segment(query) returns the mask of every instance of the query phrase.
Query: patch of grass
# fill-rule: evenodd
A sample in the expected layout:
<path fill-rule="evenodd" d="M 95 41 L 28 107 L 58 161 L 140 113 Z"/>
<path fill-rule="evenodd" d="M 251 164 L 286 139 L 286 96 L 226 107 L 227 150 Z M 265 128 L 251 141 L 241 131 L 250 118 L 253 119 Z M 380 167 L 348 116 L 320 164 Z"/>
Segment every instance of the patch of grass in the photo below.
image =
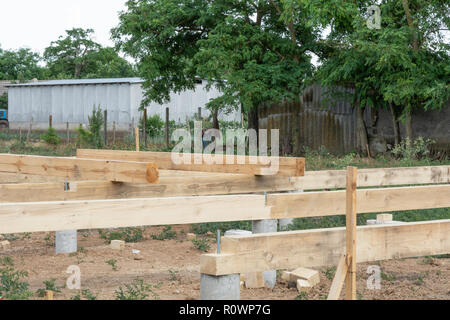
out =
<path fill-rule="evenodd" d="M 140 242 L 145 240 L 144 234 L 144 230 L 140 228 L 121 228 L 123 229 L 112 230 L 114 231 L 106 230 L 99 230 L 99 234 L 101 238 L 106 240 L 107 244 L 113 240 L 122 240 L 128 243 L 135 243 Z"/>
<path fill-rule="evenodd" d="M 113 271 L 118 271 L 118 268 L 116 264 L 117 264 L 117 260 L 115 259 L 111 259 L 107 261 L 106 260 L 106 264 L 110 265 L 111 266 Z"/>
<path fill-rule="evenodd" d="M 419 275 L 419 277 L 418 275 L 413 283 L 418 286 L 420 286 L 424 284 L 424 279 L 422 275 Z"/>
<path fill-rule="evenodd" d="M 10 257 L 6 257 L 0 260 L 0 297 L 1 297 L 7 300 L 27 300 L 34 295 L 29 290 L 29 283 L 24 280 L 28 277 L 28 273 L 25 271 L 17 271 L 14 267 L 13 261 Z"/>
<path fill-rule="evenodd" d="M 177 281 L 178 279 L 178 277 L 179 271 L 173 270 L 169 269 L 171 270 L 168 270 L 170 276 L 169 280 L 172 281 Z"/>
<path fill-rule="evenodd" d="M 19 240 L 19 237 L 17 235 L 13 234 L 6 234 L 2 235 L 2 238 L 5 240 L 10 241 L 14 241 Z"/>
<path fill-rule="evenodd" d="M 200 251 L 204 252 L 208 252 L 209 251 L 211 247 L 207 239 L 193 239 L 192 242 L 194 244 L 195 248 L 199 250 Z"/>
<path fill-rule="evenodd" d="M 90 300 L 92 301 L 97 299 L 97 297 L 93 295 L 91 291 L 88 289 L 86 289 L 81 291 L 81 295 L 80 293 L 71 298 L 71 300 Z"/>
<path fill-rule="evenodd" d="M 332 281 L 336 272 L 337 267 L 327 267 L 324 273 L 327 279 L 331 281 Z"/>
<path fill-rule="evenodd" d="M 381 278 L 383 281 L 392 282 L 396 280 L 396 276 L 394 274 L 390 274 L 382 272 L 381 273 Z"/>
<path fill-rule="evenodd" d="M 41 288 L 37 290 L 37 296 L 42 298 L 43 297 L 45 296 L 45 291 L 52 291 L 56 293 L 60 293 L 61 291 L 65 286 L 59 286 L 61 287 L 56 286 L 56 279 L 54 278 L 51 279 L 46 281 L 43 281 L 45 288 Z"/>
<path fill-rule="evenodd" d="M 55 239 L 54 235 L 49 234 L 44 238 L 45 244 L 47 247 L 51 247 L 55 246 Z"/>
<path fill-rule="evenodd" d="M 239 222 L 217 223 L 210 223 L 196 224 L 191 226 L 191 229 L 192 233 L 199 235 L 204 235 L 210 232 L 214 234 L 216 234 L 218 229 L 224 231 L 236 229 L 241 230 L 246 230 L 251 231 L 252 227 L 252 222 L 250 221 L 241 221 Z"/>
<path fill-rule="evenodd" d="M 171 226 L 166 226 L 168 227 L 164 227 L 164 229 L 158 234 L 154 234 L 150 237 L 152 237 L 152 239 L 162 241 L 174 239 L 177 237 L 177 233 L 174 231 L 173 231 Z"/>
<path fill-rule="evenodd" d="M 129 284 L 124 284 L 125 288 L 121 287 L 115 292 L 116 300 L 147 300 L 151 296 L 155 300 L 159 300 L 159 295 L 152 290 L 155 286 L 148 284 L 144 283 L 144 281 L 140 279 L 136 279 L 133 283 Z"/>
<path fill-rule="evenodd" d="M 309 300 L 308 295 L 306 292 L 300 292 L 298 296 L 297 295 L 296 300 Z"/>

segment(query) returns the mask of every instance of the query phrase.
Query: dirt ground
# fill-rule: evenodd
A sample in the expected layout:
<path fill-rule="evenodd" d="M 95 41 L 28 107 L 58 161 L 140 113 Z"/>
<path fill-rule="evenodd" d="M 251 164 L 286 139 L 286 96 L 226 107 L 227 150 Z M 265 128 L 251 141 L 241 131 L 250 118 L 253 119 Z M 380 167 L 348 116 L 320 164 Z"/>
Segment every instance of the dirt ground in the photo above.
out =
<path fill-rule="evenodd" d="M 153 290 L 161 300 L 196 300 L 200 298 L 200 257 L 203 253 L 194 247 L 193 243 L 185 238 L 190 229 L 187 225 L 174 228 L 178 235 L 176 240 L 159 241 L 151 239 L 151 235 L 159 233 L 163 228 L 147 228 L 145 232 L 146 241 L 135 243 L 128 243 L 123 251 L 113 251 L 105 241 L 101 239 L 97 231 L 78 232 L 79 253 L 69 255 L 56 255 L 48 236 L 55 233 L 39 233 L 28 235 L 17 235 L 19 239 L 11 241 L 11 248 L 5 251 L 0 248 L 0 257 L 12 257 L 17 270 L 24 270 L 29 273 L 28 280 L 32 292 L 44 287 L 43 282 L 56 277 L 56 286 L 64 286 L 69 275 L 65 272 L 70 265 L 78 265 L 81 270 L 81 289 L 89 289 L 98 300 L 112 300 L 116 298 L 115 292 L 120 287 L 132 282 L 137 278 L 155 286 Z M 437 299 L 450 300 L 450 258 L 416 258 L 381 262 L 376 264 L 381 267 L 381 290 L 367 290 L 367 269 L 371 264 L 358 264 L 358 298 L 363 300 L 396 299 Z M 280 278 L 275 289 L 241 289 L 242 300 L 296 300 L 299 294 L 296 288 L 290 288 Z M 306 295 L 298 298 L 314 300 L 325 299 L 329 290 L 334 272 L 334 268 L 322 268 L 320 272 L 321 282 Z M 71 299 L 79 292 L 65 288 L 55 295 L 55 300 Z M 135 260 L 131 249 L 141 250 L 142 260 Z M 117 260 L 116 265 L 118 270 L 114 271 L 111 265 L 105 262 L 112 259 Z M 210 241 L 211 247 L 210 252 L 215 252 L 215 240 L 211 236 Z M 34 299 L 42 299 L 35 295 Z"/>

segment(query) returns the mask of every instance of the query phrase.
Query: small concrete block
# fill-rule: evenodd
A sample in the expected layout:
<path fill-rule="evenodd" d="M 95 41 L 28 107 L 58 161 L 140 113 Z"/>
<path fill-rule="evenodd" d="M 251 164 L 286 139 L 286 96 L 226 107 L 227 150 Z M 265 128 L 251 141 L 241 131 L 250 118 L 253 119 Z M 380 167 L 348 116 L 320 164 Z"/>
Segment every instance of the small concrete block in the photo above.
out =
<path fill-rule="evenodd" d="M 290 281 L 292 282 L 296 282 L 299 280 L 304 280 L 308 282 L 311 286 L 314 286 L 320 283 L 320 276 L 318 271 L 310 269 L 303 268 L 299 268 L 291 272 L 290 277 Z"/>
<path fill-rule="evenodd" d="M 198 237 L 193 233 L 188 233 L 187 236 L 187 240 L 191 241 L 196 239 Z"/>
<path fill-rule="evenodd" d="M 125 241 L 119 240 L 112 240 L 110 246 L 112 250 L 123 250 L 125 247 Z"/>
<path fill-rule="evenodd" d="M 254 273 L 249 273 L 245 275 L 245 287 L 248 289 L 254 289 L 263 288 L 265 287 L 264 274 L 263 272 L 258 272 Z"/>
<path fill-rule="evenodd" d="M 377 220 L 374 220 L 370 219 L 372 220 L 367 220 L 367 225 L 377 225 Z"/>
<path fill-rule="evenodd" d="M 381 214 L 377 215 L 377 223 L 383 222 L 381 223 L 389 222 L 393 221 L 393 215 L 391 214 Z"/>
<path fill-rule="evenodd" d="M 309 282 L 305 280 L 300 279 L 298 280 L 297 281 L 297 288 L 299 292 L 304 292 L 308 293 L 312 288 L 312 286 Z"/>
<path fill-rule="evenodd" d="M 10 242 L 7 240 L 1 242 L 1 246 L 3 249 L 4 250 L 9 250 L 11 247 Z"/>
<path fill-rule="evenodd" d="M 227 230 L 224 235 L 225 237 L 236 236 L 241 236 L 252 235 L 252 233 L 251 231 L 243 230 Z"/>

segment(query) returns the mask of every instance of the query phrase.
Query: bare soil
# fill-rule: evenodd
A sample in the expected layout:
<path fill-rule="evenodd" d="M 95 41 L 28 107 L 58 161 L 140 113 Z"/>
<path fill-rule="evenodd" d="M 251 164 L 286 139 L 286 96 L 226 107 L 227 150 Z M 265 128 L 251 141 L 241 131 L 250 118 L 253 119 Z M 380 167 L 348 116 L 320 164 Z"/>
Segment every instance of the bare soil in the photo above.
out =
<path fill-rule="evenodd" d="M 108 244 L 99 235 L 97 231 L 78 232 L 79 253 L 57 256 L 49 238 L 54 233 L 39 233 L 28 235 L 18 235 L 19 239 L 11 241 L 11 247 L 8 251 L 0 249 L 0 257 L 11 256 L 17 269 L 27 271 L 31 291 L 35 292 L 40 288 L 44 288 L 43 281 L 57 278 L 56 286 L 64 286 L 69 275 L 65 272 L 70 265 L 78 265 L 81 270 L 81 289 L 88 289 L 100 300 L 109 300 L 117 298 L 115 292 L 120 287 L 132 282 L 137 278 L 156 286 L 153 290 L 161 300 L 196 300 L 200 298 L 200 256 L 204 253 L 195 248 L 192 242 L 186 239 L 186 235 L 189 231 L 189 226 L 180 226 L 174 228 L 178 235 L 176 240 L 159 241 L 151 239 L 151 235 L 159 233 L 163 228 L 147 228 L 145 232 L 146 241 L 135 243 L 127 243 L 125 249 L 121 251 L 111 250 Z M 358 298 L 366 300 L 439 299 L 450 300 L 450 258 L 416 258 L 379 262 L 382 273 L 381 290 L 367 290 L 368 268 L 371 264 L 358 264 Z M 300 296 L 296 288 L 291 288 L 280 279 L 274 289 L 241 289 L 242 300 L 293 300 Z M 321 282 L 306 295 L 298 298 L 314 300 L 326 299 L 334 273 L 334 268 L 322 268 L 320 272 Z M 65 288 L 55 295 L 55 300 L 64 300 L 73 298 L 78 292 Z M 118 270 L 114 271 L 111 265 L 105 262 L 115 258 Z M 140 250 L 141 260 L 135 260 L 132 249 Z M 216 251 L 214 237 L 210 237 L 211 252 Z M 32 299 L 42 299 L 36 296 Z"/>

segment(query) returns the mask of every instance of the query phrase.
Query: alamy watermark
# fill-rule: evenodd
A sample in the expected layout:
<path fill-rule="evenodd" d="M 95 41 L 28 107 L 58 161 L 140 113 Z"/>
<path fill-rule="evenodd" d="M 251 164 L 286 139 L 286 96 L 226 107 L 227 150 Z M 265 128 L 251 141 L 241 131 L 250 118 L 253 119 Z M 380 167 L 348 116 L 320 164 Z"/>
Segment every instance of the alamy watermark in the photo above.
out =
<path fill-rule="evenodd" d="M 375 5 L 371 5 L 368 9 L 369 17 L 367 20 L 367 27 L 370 29 L 381 29 L 381 10 L 379 6 Z"/>
<path fill-rule="evenodd" d="M 258 132 L 253 129 L 227 129 L 223 135 L 221 131 L 215 129 L 203 130 L 202 126 L 202 122 L 195 122 L 193 137 L 189 130 L 185 129 L 177 129 L 172 135 L 172 140 L 177 143 L 172 152 L 172 162 L 176 165 L 199 165 L 246 164 L 261 165 L 261 175 L 274 175 L 278 173 L 279 169 L 279 129 L 270 130 L 270 156 L 269 151 L 268 130 L 263 129 Z M 193 148 L 195 156 L 190 156 Z M 226 154 L 223 153 L 226 145 Z M 244 157 L 247 153 L 249 157 Z"/>
<path fill-rule="evenodd" d="M 368 267 L 367 272 L 370 276 L 367 280 L 367 289 L 372 290 L 381 290 L 381 270 L 380 266 L 374 265 Z"/>

